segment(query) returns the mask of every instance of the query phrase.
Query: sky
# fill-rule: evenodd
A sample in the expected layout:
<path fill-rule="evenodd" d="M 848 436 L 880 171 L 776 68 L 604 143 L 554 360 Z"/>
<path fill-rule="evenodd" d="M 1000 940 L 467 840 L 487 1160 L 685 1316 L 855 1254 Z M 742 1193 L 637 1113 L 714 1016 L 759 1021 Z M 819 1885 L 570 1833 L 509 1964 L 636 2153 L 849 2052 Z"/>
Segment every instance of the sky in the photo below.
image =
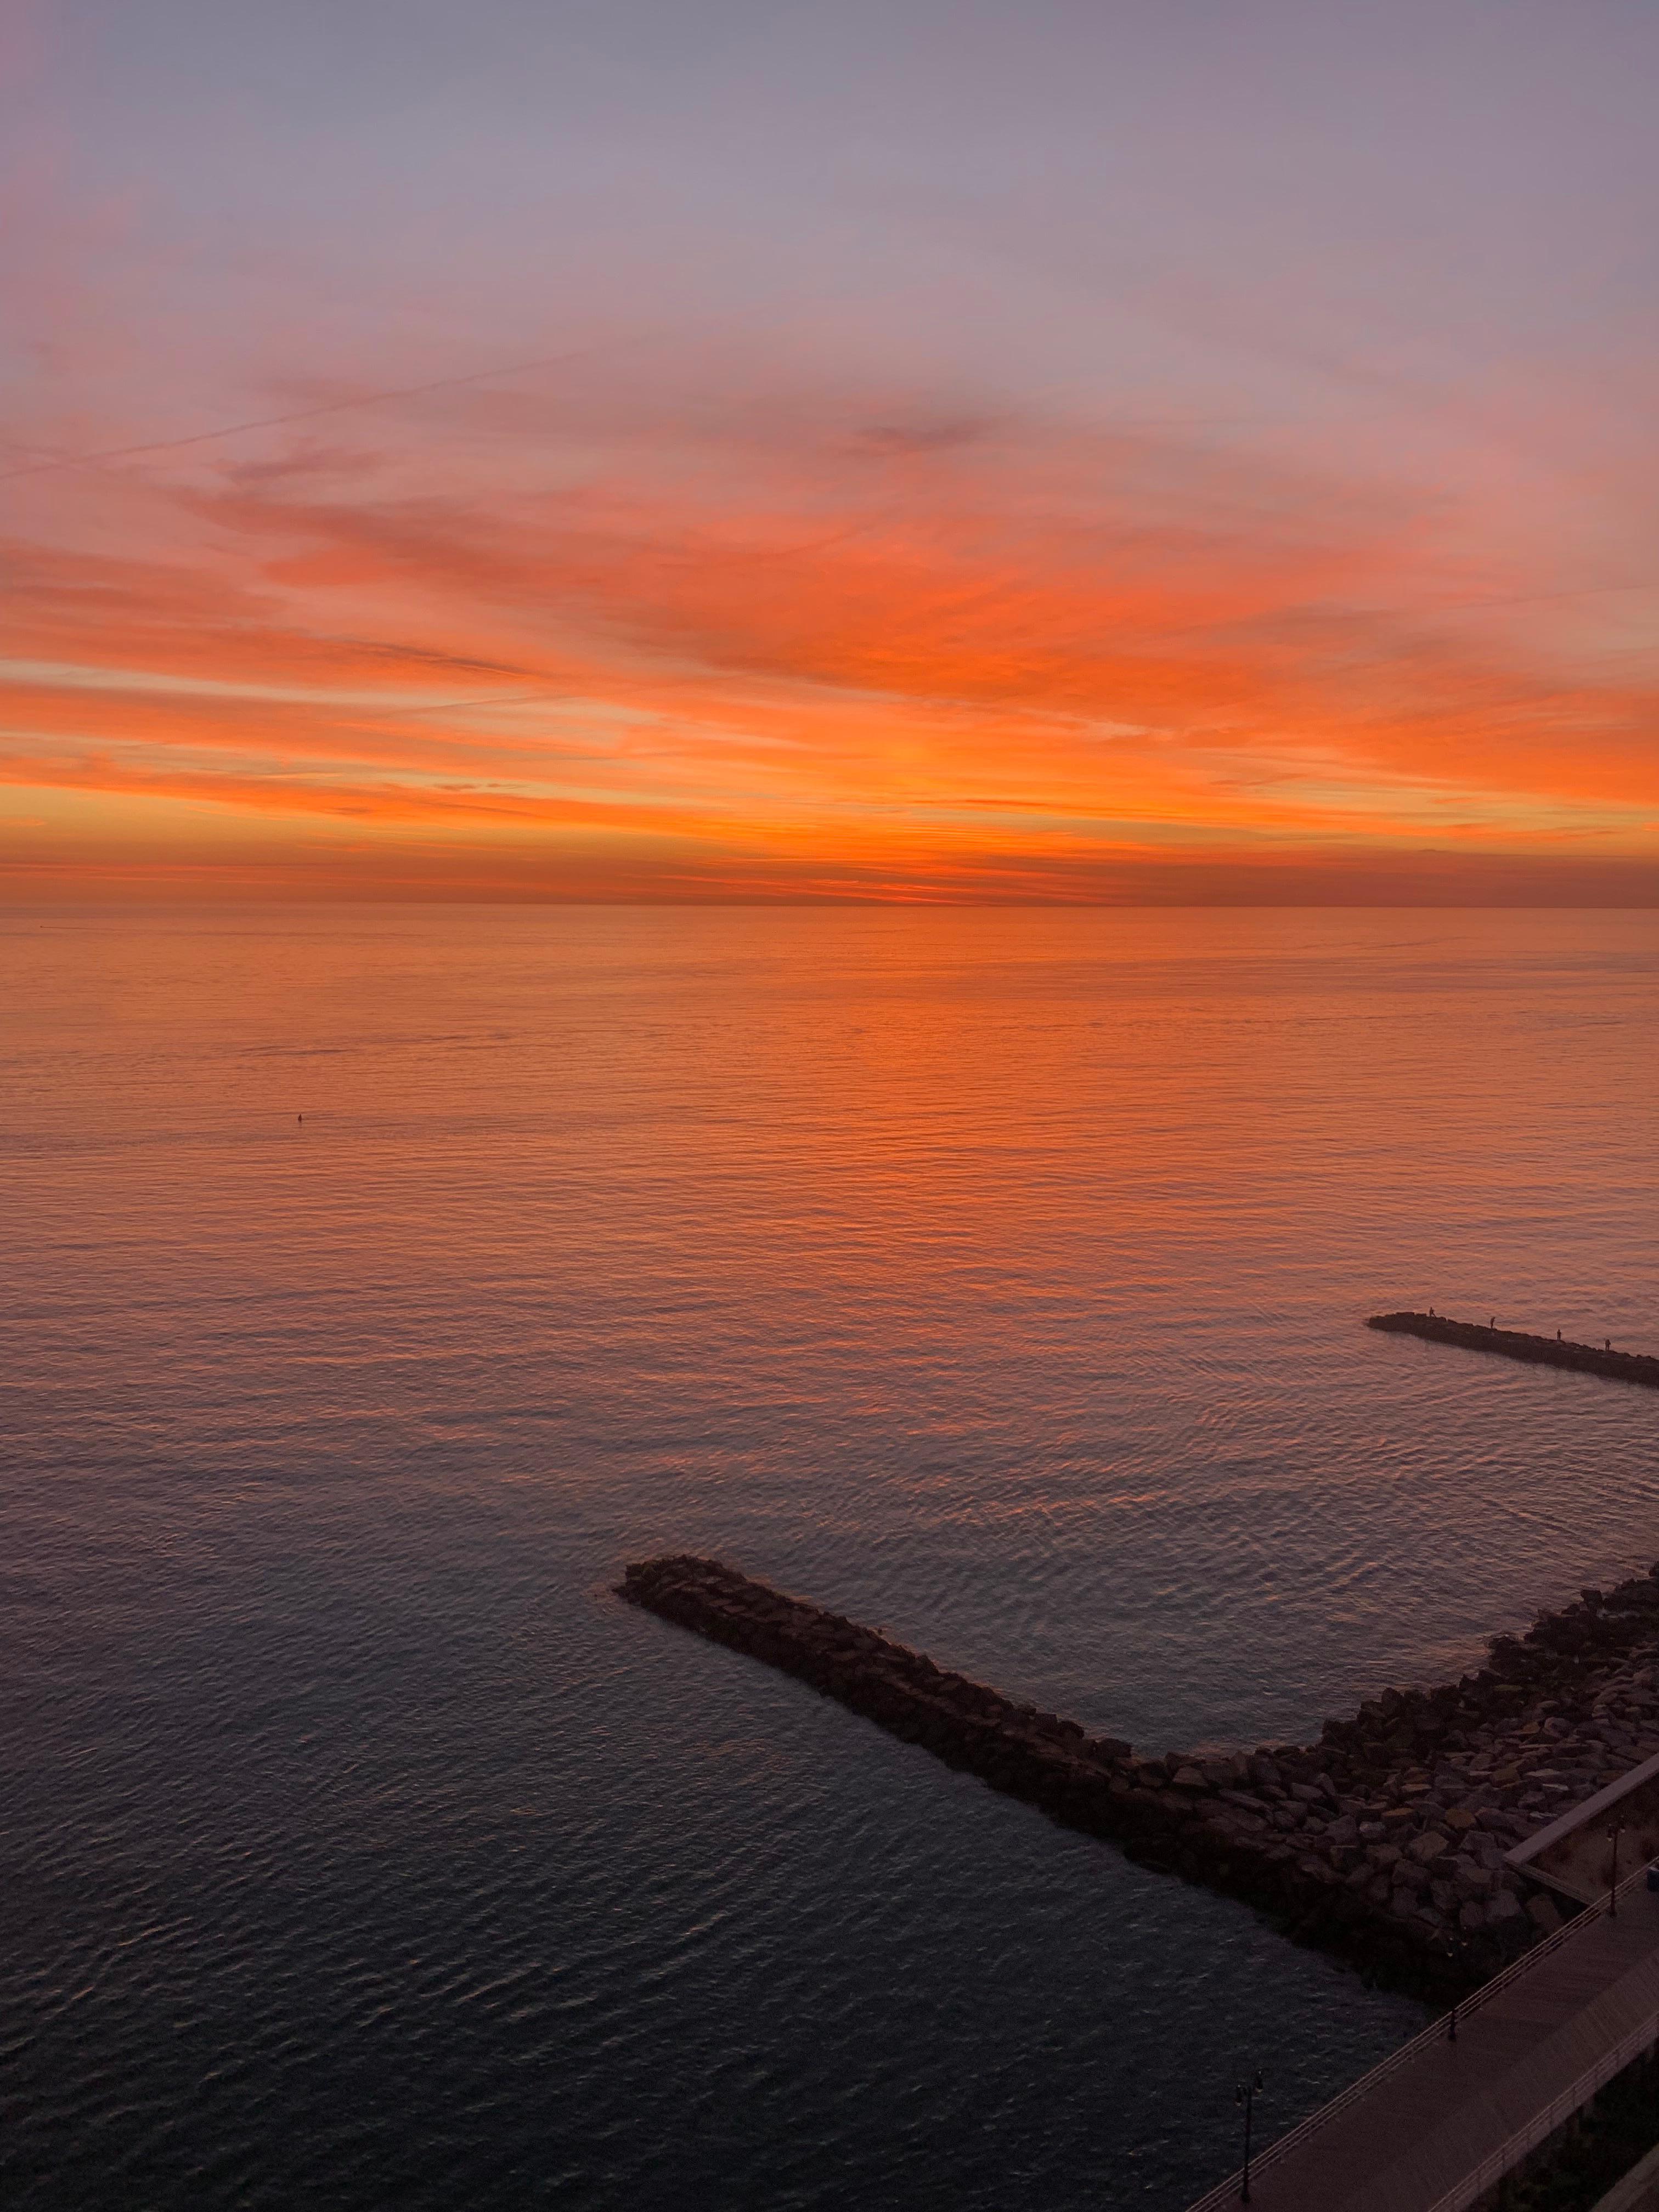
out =
<path fill-rule="evenodd" d="M 18 899 L 286 897 L 1659 904 L 1659 10 L 1625 0 L 12 0 L 0 16 L 0 894 Z"/>

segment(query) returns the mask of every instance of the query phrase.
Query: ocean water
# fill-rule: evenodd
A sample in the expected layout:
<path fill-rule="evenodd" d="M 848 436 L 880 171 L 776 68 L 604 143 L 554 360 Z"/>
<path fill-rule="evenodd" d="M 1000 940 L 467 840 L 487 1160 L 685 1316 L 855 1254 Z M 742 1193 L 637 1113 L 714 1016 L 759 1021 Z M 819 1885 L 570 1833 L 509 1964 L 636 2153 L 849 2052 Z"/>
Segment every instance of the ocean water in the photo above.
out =
<path fill-rule="evenodd" d="M 1376 1335 L 1362 1316 L 1406 1304 L 1659 1350 L 1655 914 L 322 908 L 7 912 L 0 943 L 0 2195 L 10 2208 L 661 2208 L 1176 2212 L 1235 2161 L 1234 2080 L 1263 2068 L 1262 2132 L 1275 2133 L 1415 2029 L 1418 2009 L 1274 1936 L 1243 1907 L 1134 1868 L 763 1669 L 620 1606 L 608 1588 L 624 1560 L 664 1548 L 705 1549 L 910 1640 L 939 1660 L 1151 1747 L 1296 1737 L 1381 1686 L 1459 1669 L 1491 1632 L 1659 1554 L 1659 1401 L 1639 1391 Z"/>

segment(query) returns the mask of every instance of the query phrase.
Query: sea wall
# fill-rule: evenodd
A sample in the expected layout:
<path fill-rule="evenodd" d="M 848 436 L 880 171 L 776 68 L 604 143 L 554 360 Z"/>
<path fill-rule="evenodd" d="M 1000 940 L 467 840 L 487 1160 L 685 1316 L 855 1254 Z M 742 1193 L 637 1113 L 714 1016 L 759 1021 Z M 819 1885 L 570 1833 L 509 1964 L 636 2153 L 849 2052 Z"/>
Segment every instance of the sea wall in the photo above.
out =
<path fill-rule="evenodd" d="M 1566 1368 L 1652 1388 L 1659 1388 L 1659 1358 L 1595 1346 L 1489 1326 L 1455 1321 L 1437 1315 L 1401 1311 L 1369 1317 L 1365 1326 L 1380 1331 L 1411 1334 L 1428 1340 L 1499 1355 L 1528 1363 Z"/>
<path fill-rule="evenodd" d="M 1505 1864 L 1504 1852 L 1659 1747 L 1659 1568 L 1541 1617 L 1526 1636 L 1495 1638 L 1486 1668 L 1430 1690 L 1387 1688 L 1352 1717 L 1327 1720 L 1318 1743 L 1151 1754 L 979 1684 L 878 1633 L 708 1559 L 678 1554 L 629 1565 L 617 1591 L 628 1601 L 795 1676 L 898 1735 L 1073 1827 L 1116 1844 L 1138 1860 L 1253 1903 L 1297 1939 L 1340 1952 L 1377 1978 L 1438 1995 L 1485 1978 L 1561 1921 L 1559 1904 Z"/>

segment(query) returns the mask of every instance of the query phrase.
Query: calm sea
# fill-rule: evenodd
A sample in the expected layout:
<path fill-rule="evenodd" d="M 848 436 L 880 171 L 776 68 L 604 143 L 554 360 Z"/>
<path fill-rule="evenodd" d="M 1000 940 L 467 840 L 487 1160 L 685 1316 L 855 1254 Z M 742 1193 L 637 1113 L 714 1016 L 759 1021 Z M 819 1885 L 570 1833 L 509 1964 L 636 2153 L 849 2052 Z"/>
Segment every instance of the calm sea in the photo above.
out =
<path fill-rule="evenodd" d="M 1413 2031 L 1420 2015 L 1208 1894 L 1134 1869 L 767 1671 L 619 1606 L 607 1589 L 624 1560 L 666 1547 L 704 1549 L 894 1632 L 951 1665 L 1152 1747 L 1294 1736 L 1383 1684 L 1457 1669 L 1490 1632 L 1659 1554 L 1659 1404 L 1648 1394 L 1368 1334 L 1365 1313 L 1406 1304 L 1659 1350 L 1655 914 L 323 908 L 9 913 L 0 965 L 3 1796 L 0 1802 L 0 2195 L 17 2209 L 425 2208 L 1176 2211 L 1234 2161 L 1233 2081 L 1260 2064 L 1274 2132 Z"/>

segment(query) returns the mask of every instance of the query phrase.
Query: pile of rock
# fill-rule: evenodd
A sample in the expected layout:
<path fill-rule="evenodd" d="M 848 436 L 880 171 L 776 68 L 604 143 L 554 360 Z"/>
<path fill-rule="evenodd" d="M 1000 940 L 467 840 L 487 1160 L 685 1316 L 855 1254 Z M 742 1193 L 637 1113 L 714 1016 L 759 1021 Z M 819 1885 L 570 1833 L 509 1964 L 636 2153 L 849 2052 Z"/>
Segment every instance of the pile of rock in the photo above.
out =
<path fill-rule="evenodd" d="M 1204 1775 L 1214 1795 L 1209 1825 L 1255 1849 L 1291 1850 L 1309 1880 L 1334 1879 L 1414 1941 L 1439 1949 L 1466 1946 L 1468 1966 L 1479 1972 L 1560 1924 L 1560 1905 L 1504 1863 L 1508 1850 L 1659 1751 L 1659 1567 L 1607 1593 L 1589 1589 L 1568 1608 L 1543 1615 L 1524 1638 L 1494 1638 L 1487 1668 L 1433 1690 L 1388 1690 L 1351 1720 L 1328 1720 L 1317 1747 L 1268 1747 L 1231 1760 L 1232 1778 L 1224 1784 L 1214 1763 L 1184 1769 Z M 1162 1762 L 1172 1784 L 1180 1755 Z"/>
<path fill-rule="evenodd" d="M 1653 1388 L 1659 1388 L 1659 1358 L 1615 1351 L 1608 1340 L 1599 1346 L 1497 1328 L 1494 1322 L 1484 1325 L 1455 1321 L 1447 1316 L 1404 1310 L 1369 1317 L 1366 1327 L 1386 1333 L 1411 1334 L 1434 1342 L 1498 1354 L 1533 1364 L 1552 1365 Z"/>
<path fill-rule="evenodd" d="M 1504 1863 L 1507 1849 L 1659 1748 L 1659 1567 L 1607 1593 L 1589 1589 L 1564 1611 L 1543 1615 L 1526 1637 L 1494 1638 L 1486 1668 L 1432 1690 L 1386 1690 L 1351 1720 L 1328 1720 L 1319 1744 L 1264 1746 L 1252 1753 L 1136 1754 L 1127 1741 L 1089 1736 L 1077 1723 L 1004 1697 L 869 1629 L 755 1582 L 719 1562 L 682 1555 L 629 1565 L 618 1593 L 635 1603 L 795 1674 L 891 1731 L 1076 1827 L 1116 1840 L 1137 1856 L 1273 1910 L 1299 1937 L 1339 1948 L 1389 1977 L 1431 1987 L 1485 1975 L 1560 1922 L 1558 1905 Z"/>

